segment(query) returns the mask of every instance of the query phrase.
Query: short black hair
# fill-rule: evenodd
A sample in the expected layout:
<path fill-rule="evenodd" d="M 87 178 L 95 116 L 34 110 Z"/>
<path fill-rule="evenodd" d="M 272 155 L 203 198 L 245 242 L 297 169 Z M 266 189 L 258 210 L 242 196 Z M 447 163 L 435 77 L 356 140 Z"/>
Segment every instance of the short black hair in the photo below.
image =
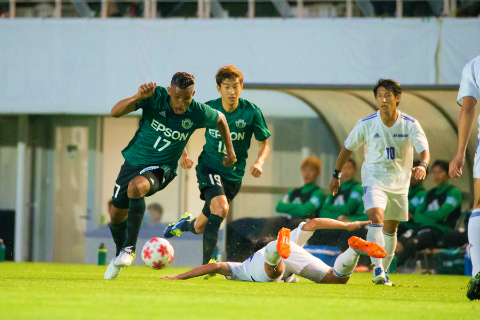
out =
<path fill-rule="evenodd" d="M 444 160 L 436 160 L 433 165 L 432 168 L 436 166 L 438 166 L 444 171 L 447 173 L 449 172 L 449 162 L 448 162 Z"/>
<path fill-rule="evenodd" d="M 402 93 L 402 89 L 399 83 L 392 79 L 379 79 L 376 85 L 373 90 L 375 98 L 377 97 L 377 91 L 379 87 L 382 87 L 391 92 L 393 92 L 394 96 L 396 97 L 400 94 Z"/>
<path fill-rule="evenodd" d="M 178 72 L 173 75 L 171 82 L 172 87 L 174 85 L 180 88 L 181 89 L 185 89 L 195 84 L 195 79 L 193 75 L 186 72 Z"/>
<path fill-rule="evenodd" d="M 420 165 L 421 161 L 419 160 L 414 160 L 413 163 L 413 168 L 414 168 Z M 428 168 L 427 166 L 426 173 L 427 175 L 429 172 Z"/>
<path fill-rule="evenodd" d="M 347 161 L 347 164 L 349 161 L 356 170 L 357 168 L 357 166 L 356 161 L 351 158 L 350 157 Z"/>

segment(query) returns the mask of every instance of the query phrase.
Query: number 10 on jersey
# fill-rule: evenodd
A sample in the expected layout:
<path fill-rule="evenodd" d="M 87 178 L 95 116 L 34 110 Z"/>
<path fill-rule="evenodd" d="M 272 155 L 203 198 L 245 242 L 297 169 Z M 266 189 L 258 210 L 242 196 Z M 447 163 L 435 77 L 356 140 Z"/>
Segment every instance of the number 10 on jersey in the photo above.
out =
<path fill-rule="evenodd" d="M 390 148 L 386 148 L 387 156 L 387 160 L 394 160 L 395 158 L 395 148 L 393 147 L 388 147 Z"/>

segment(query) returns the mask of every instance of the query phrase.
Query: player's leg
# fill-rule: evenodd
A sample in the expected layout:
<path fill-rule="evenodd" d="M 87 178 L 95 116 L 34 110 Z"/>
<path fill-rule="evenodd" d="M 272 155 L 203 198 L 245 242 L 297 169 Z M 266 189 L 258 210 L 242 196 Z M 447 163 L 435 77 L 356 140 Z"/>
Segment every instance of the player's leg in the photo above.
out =
<path fill-rule="evenodd" d="M 384 238 L 384 244 L 385 242 L 384 248 L 387 254 L 385 258 L 382 261 L 382 265 L 385 272 L 385 277 L 386 279 L 384 283 L 386 285 L 393 285 L 388 276 L 388 269 L 394 257 L 397 244 L 397 232 L 399 221 L 395 220 L 384 220 L 383 234 Z"/>
<path fill-rule="evenodd" d="M 208 263 L 213 256 L 214 251 L 217 244 L 219 231 L 221 224 L 228 214 L 229 209 L 229 205 L 227 199 L 225 195 L 216 195 L 217 193 L 214 188 L 208 188 L 205 193 L 207 201 L 210 203 L 210 209 L 211 213 L 205 226 L 203 234 L 203 264 Z"/>
<path fill-rule="evenodd" d="M 385 250 L 379 245 L 377 243 L 366 241 L 360 238 L 354 236 L 348 240 L 349 248 L 337 258 L 331 271 L 322 279 L 322 283 L 346 283 L 356 267 L 360 255 L 368 255 L 372 258 L 384 258 L 386 254 Z"/>
<path fill-rule="evenodd" d="M 467 297 L 471 300 L 480 299 L 480 179 L 477 177 L 480 176 L 480 171 L 477 175 L 477 167 L 479 167 L 477 159 L 475 159 L 474 192 L 474 204 L 472 213 L 469 219 L 468 228 L 468 235 L 472 265 L 472 278 L 468 285 Z"/>
<path fill-rule="evenodd" d="M 368 226 L 367 239 L 368 241 L 376 243 L 383 248 L 385 246 L 385 242 L 383 234 L 384 213 L 387 205 L 388 197 L 384 191 L 377 188 L 368 187 L 364 187 L 364 194 L 363 199 L 366 212 L 372 222 L 372 224 Z M 375 283 L 384 283 L 386 279 L 381 259 L 371 257 L 371 261 L 374 268 L 374 276 L 372 280 Z"/>

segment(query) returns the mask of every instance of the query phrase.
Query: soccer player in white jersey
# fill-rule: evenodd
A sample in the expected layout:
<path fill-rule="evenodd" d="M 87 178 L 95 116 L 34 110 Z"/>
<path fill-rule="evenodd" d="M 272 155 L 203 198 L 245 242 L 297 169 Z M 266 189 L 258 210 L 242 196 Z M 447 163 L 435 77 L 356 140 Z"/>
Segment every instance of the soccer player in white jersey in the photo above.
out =
<path fill-rule="evenodd" d="M 317 229 L 343 229 L 352 231 L 364 225 L 368 225 L 372 221 L 343 222 L 326 218 L 315 218 L 307 222 L 303 222 L 291 233 L 289 229 L 283 228 L 279 231 L 278 239 L 269 243 L 242 263 L 234 262 L 220 262 L 206 264 L 176 276 L 167 276 L 159 279 L 172 280 L 183 280 L 208 274 L 220 274 L 226 276 L 230 280 L 258 282 L 297 282 L 293 275 L 298 275 L 318 283 L 331 284 L 343 284 L 347 282 L 357 263 L 359 255 L 368 255 L 378 257 L 386 257 L 384 249 L 375 243 L 369 242 L 357 237 L 351 237 L 348 242 L 350 247 L 336 259 L 333 268 L 328 266 L 321 260 L 306 251 L 303 247 Z"/>
<path fill-rule="evenodd" d="M 457 103 L 462 107 L 460 112 L 458 124 L 458 149 L 457 154 L 450 164 L 449 173 L 452 178 L 456 178 L 460 177 L 465 160 L 465 153 L 469 137 L 473 124 L 475 112 L 475 107 L 480 95 L 480 55 L 466 64 L 463 70 L 459 91 L 457 99 Z M 472 213 L 469 220 L 468 229 L 468 235 L 470 246 L 470 252 L 473 266 L 472 273 L 473 278 L 470 280 L 467 291 L 467 297 L 471 300 L 480 299 L 480 153 L 478 149 L 480 142 L 480 131 L 475 154 L 474 165 L 474 204 Z"/>
<path fill-rule="evenodd" d="M 353 152 L 364 144 L 365 160 L 362 166 L 363 202 L 368 216 L 372 223 L 368 228 L 367 239 L 384 247 L 387 254 L 385 259 L 371 258 L 374 269 L 374 276 L 372 281 L 377 284 L 393 285 L 385 272 L 393 259 L 397 241 L 397 229 L 400 221 L 408 221 L 408 192 L 411 174 L 418 180 L 423 180 L 426 176 L 426 171 L 430 158 L 427 139 L 420 125 L 416 120 L 397 109 L 401 99 L 402 89 L 396 81 L 387 79 L 380 79 L 373 90 L 379 111 L 358 121 L 346 140 L 337 160 L 336 167 L 330 185 L 330 190 L 333 195 L 337 193 L 340 186 L 341 170 Z M 413 168 L 413 147 L 420 155 L 420 165 Z"/>

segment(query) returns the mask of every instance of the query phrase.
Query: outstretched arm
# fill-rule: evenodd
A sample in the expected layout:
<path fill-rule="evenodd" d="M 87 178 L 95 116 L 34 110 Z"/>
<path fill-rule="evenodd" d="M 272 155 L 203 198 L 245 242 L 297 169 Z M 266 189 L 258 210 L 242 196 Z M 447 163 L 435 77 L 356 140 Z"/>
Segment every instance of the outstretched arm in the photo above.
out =
<path fill-rule="evenodd" d="M 200 266 L 193 269 L 187 272 L 174 276 L 166 276 L 158 279 L 167 280 L 184 280 L 213 273 L 220 274 L 226 276 L 232 276 L 232 272 L 230 268 L 227 263 L 221 262 L 211 263 Z"/>
<path fill-rule="evenodd" d="M 302 230 L 309 231 L 314 231 L 320 229 L 343 229 L 348 231 L 352 231 L 357 229 L 364 225 L 369 225 L 373 222 L 369 221 L 371 220 L 365 221 L 345 222 L 332 219 L 324 218 L 316 218 L 309 221 L 304 225 L 303 224 Z"/>
<path fill-rule="evenodd" d="M 455 157 L 450 164 L 449 173 L 452 178 L 458 178 L 462 173 L 462 168 L 464 164 L 465 160 L 465 154 L 469 137 L 471 132 L 475 116 L 475 109 L 476 101 L 474 97 L 467 96 L 463 98 L 463 105 L 460 112 L 458 124 L 458 146 L 457 153 Z"/>

